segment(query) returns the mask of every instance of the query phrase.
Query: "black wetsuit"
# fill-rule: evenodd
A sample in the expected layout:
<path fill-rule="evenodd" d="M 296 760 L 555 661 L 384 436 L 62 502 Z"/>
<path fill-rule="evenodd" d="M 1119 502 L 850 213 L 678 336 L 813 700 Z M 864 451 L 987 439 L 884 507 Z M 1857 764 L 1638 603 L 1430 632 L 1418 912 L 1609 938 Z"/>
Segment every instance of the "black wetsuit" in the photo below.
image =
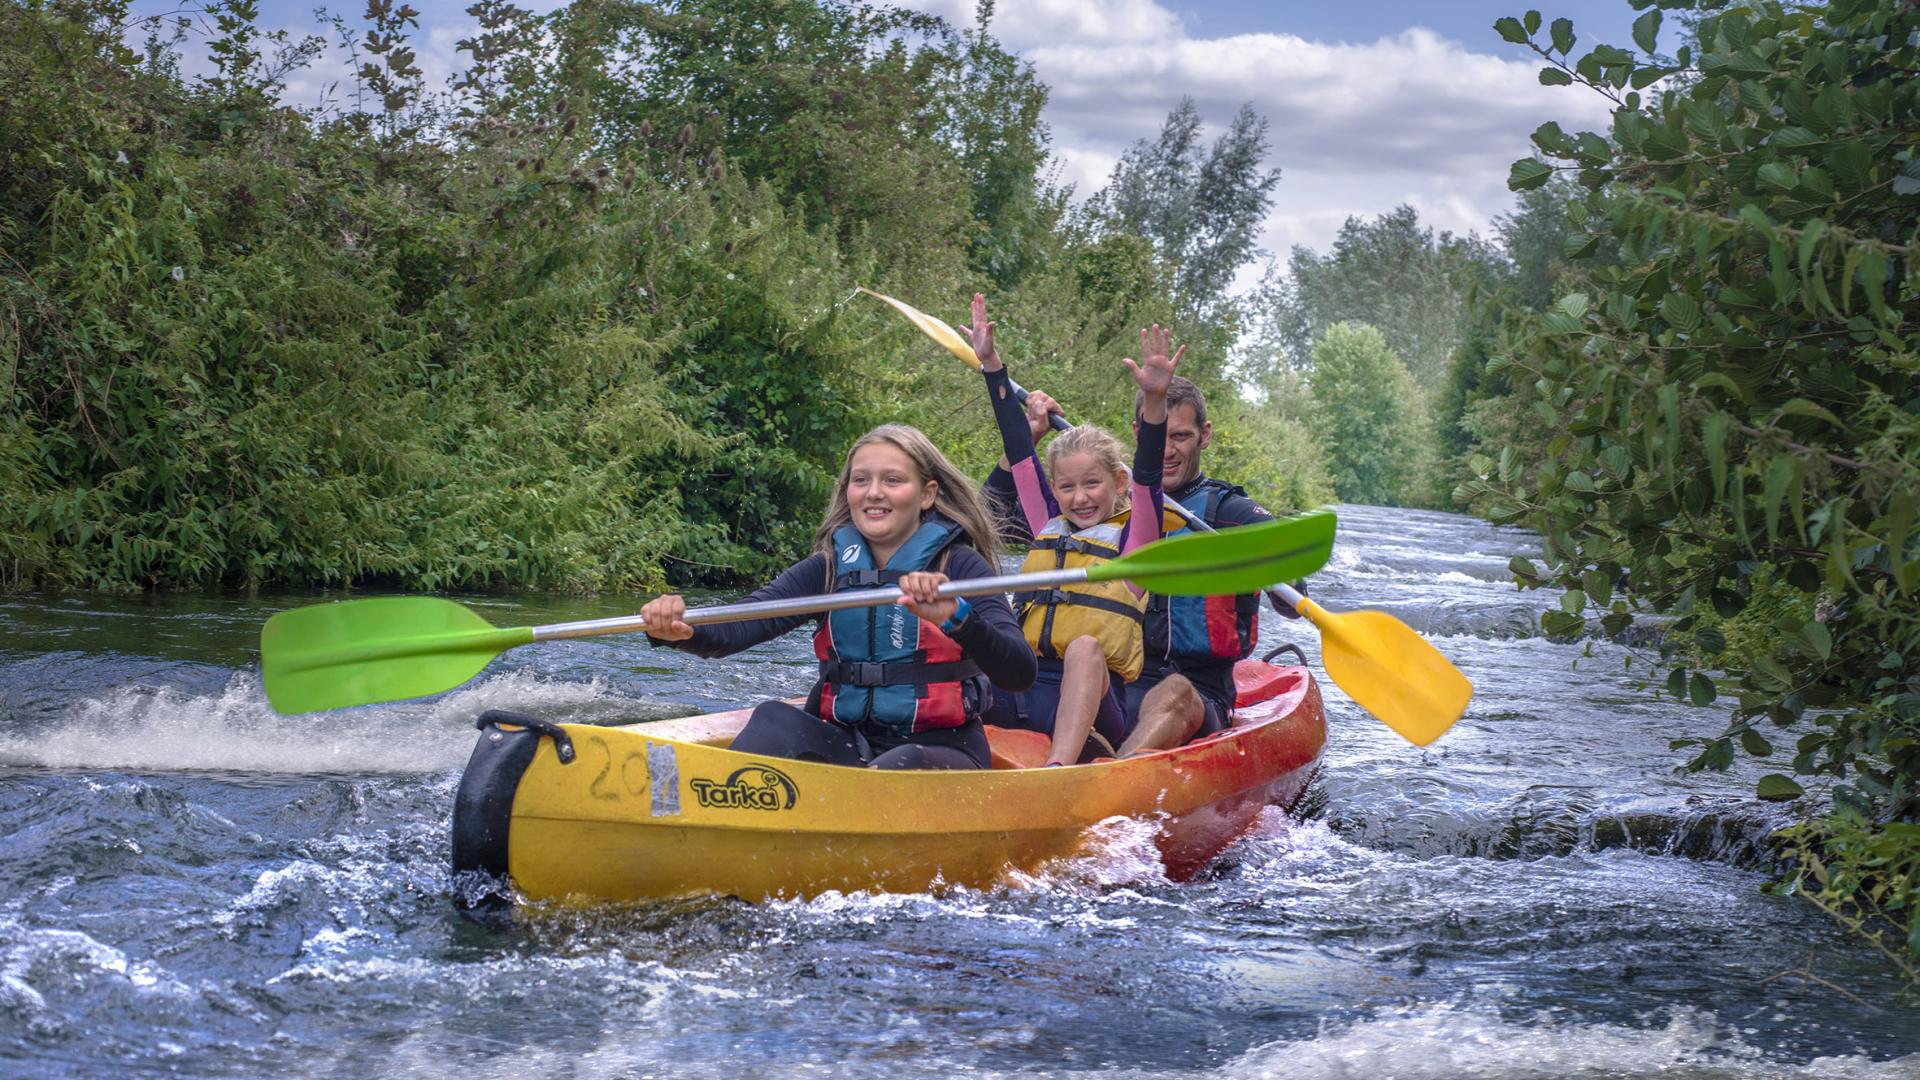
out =
<path fill-rule="evenodd" d="M 848 765 L 868 764 L 881 768 L 990 768 L 991 754 L 979 715 L 991 702 L 991 692 L 981 688 L 968 690 L 967 722 L 959 727 L 927 730 L 904 737 L 880 724 L 849 725 L 824 721 L 816 714 L 779 700 L 760 704 L 730 748 L 755 754 Z M 1023 690 L 1034 681 L 1036 662 L 1004 595 L 970 597 L 968 615 L 948 634 L 995 685 Z M 823 616 L 805 614 L 694 627 L 693 637 L 673 643 L 650 638 L 654 645 L 670 645 L 706 658 L 724 657 L 780 636 Z M 817 552 L 781 573 L 773 582 L 742 599 L 742 603 L 821 595 L 827 582 L 825 558 Z M 949 549 L 944 573 L 953 581 L 997 574 L 973 548 L 957 545 Z"/>

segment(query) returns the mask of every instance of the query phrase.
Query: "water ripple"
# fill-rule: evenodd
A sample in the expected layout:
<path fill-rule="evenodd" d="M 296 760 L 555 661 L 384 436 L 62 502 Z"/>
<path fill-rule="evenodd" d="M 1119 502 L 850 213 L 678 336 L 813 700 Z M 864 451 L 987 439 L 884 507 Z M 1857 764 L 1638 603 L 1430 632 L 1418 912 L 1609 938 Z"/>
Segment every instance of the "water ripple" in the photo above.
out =
<path fill-rule="evenodd" d="M 1900 1077 L 1920 1075 L 1920 1013 L 1896 1002 L 1894 974 L 1809 907 L 1764 895 L 1767 834 L 1795 812 L 1752 800 L 1756 761 L 1722 774 L 1678 774 L 1670 737 L 1718 733 L 1725 715 L 1650 695 L 1629 642 L 1551 643 L 1534 630 L 1543 598 L 1506 582 L 1507 560 L 1539 552 L 1534 537 L 1454 515 L 1344 507 L 1334 562 L 1310 587 L 1328 607 L 1386 609 L 1427 633 L 1477 682 L 1473 706 L 1433 747 L 1415 749 L 1323 683 L 1333 732 L 1323 771 L 1297 819 L 1272 810 L 1198 881 L 1169 883 L 1154 852 L 1152 822 L 1105 822 L 1079 854 L 986 890 L 945 888 L 909 895 L 849 893 L 760 905 L 713 898 L 620 906 L 542 905 L 507 926 L 479 926 L 457 914 L 446 859 L 452 793 L 480 711 L 500 706 L 588 724 L 619 722 L 799 693 L 812 676 L 804 632 L 717 663 L 615 637 L 511 651 L 471 685 L 433 699 L 287 718 L 267 708 L 252 660 L 260 620 L 307 597 L 5 598 L 0 607 L 0 1026 L 0 1059 L 10 1075 L 383 1076 L 863 1076 L 1542 1077 Z M 500 625 L 624 614 L 630 599 L 470 598 Z M 1886 1006 L 1870 1013 L 1788 972 L 1810 962 L 1820 976 Z M 1263 645 L 1291 639 L 1316 652 L 1312 628 L 1263 614 Z"/>

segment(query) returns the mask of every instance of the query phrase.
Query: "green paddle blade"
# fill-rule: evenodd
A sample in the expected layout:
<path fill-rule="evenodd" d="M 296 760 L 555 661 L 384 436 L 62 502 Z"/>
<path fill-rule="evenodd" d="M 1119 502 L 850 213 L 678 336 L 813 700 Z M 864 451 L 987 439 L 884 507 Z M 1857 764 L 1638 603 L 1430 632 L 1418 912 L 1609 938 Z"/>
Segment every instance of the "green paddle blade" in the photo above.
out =
<path fill-rule="evenodd" d="M 268 620 L 261 632 L 263 679 L 271 705 L 285 715 L 431 695 L 460 685 L 479 673 L 501 650 L 532 641 L 532 627 L 498 629 L 461 604 L 430 597 L 388 597 L 313 605 L 278 613 Z"/>
<path fill-rule="evenodd" d="M 1426 745 L 1441 736 L 1463 713 L 1474 691 L 1471 683 L 1439 650 L 1402 622 L 1385 613 L 1373 611 L 1333 613 L 1310 601 L 1303 600 L 1297 608 L 1322 631 L 1322 663 L 1329 677 L 1361 707 L 1416 745 Z"/>
<path fill-rule="evenodd" d="M 1336 522 L 1333 512 L 1321 511 L 1256 525 L 1165 539 L 1088 570 L 1088 581 L 1125 579 L 1148 591 L 1168 595 L 1223 595 L 1255 592 L 1276 583 L 1298 579 L 1321 569 L 1330 558 Z"/>

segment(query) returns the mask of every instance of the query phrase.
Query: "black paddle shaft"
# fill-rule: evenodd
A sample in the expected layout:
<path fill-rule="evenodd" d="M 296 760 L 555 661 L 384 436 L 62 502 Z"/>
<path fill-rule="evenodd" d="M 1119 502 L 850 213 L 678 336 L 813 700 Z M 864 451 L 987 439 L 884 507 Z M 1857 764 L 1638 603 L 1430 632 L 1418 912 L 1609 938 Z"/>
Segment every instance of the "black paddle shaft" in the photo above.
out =
<path fill-rule="evenodd" d="M 1057 431 L 1067 431 L 1074 425 L 1058 412 L 1049 412 L 1048 417 L 1051 427 Z M 1029 396 L 1028 391 L 1009 378 L 1008 385 L 1017 400 L 1024 406 Z"/>

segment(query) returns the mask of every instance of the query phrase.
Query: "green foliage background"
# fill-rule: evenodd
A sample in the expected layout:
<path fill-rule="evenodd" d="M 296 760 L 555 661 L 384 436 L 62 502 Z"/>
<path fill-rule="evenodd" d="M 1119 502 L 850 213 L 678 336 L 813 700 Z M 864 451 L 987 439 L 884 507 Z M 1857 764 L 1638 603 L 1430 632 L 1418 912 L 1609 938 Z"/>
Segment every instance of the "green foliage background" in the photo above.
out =
<path fill-rule="evenodd" d="M 1664 690 L 1678 701 L 1729 714 L 1720 734 L 1676 740 L 1694 769 L 1722 769 L 1741 753 L 1780 763 L 1757 784 L 1759 799 L 1807 799 L 1807 820 L 1782 836 L 1788 870 L 1778 889 L 1808 897 L 1920 975 L 1920 534 L 1920 83 L 1920 12 L 1911 4 L 1663 3 L 1634 23 L 1635 50 L 1602 44 L 1578 55 L 1573 24 L 1529 12 L 1496 28 L 1546 61 L 1540 81 L 1603 93 L 1616 104 L 1611 131 L 1569 133 L 1550 123 L 1533 134 L 1540 156 L 1513 164 L 1511 187 L 1543 191 L 1558 173 L 1577 182 L 1554 301 L 1543 311 L 1509 310 L 1481 373 L 1481 385 L 1504 384 L 1463 411 L 1464 429 L 1481 439 L 1458 494 L 1497 520 L 1526 523 L 1544 536 L 1545 566 L 1515 560 L 1520 585 L 1561 590 L 1542 627 L 1557 637 L 1620 633 L 1642 613 L 1662 617 Z M 1654 53 L 1664 7 L 1698 8 L 1689 41 L 1670 58 Z"/>
<path fill-rule="evenodd" d="M 1189 347 L 1189 373 L 1232 415 L 1224 358 L 1237 332 L 1233 304 L 1176 294 L 1177 270 L 1144 238 L 1067 212 L 1066 194 L 1048 186 L 1043 87 L 989 36 L 884 6 L 768 0 L 576 5 L 542 17 L 486 0 L 455 94 L 429 94 L 406 43 L 415 13 L 375 0 L 361 44 L 356 108 L 306 112 L 277 105 L 279 82 L 315 45 L 258 31 L 252 2 L 215 4 L 214 78 L 183 80 L 167 40 L 136 54 L 120 0 L 5 0 L 0 13 L 0 347 L 7 374 L 0 423 L 0 585 L 113 589 L 344 584 L 433 589 L 623 589 L 750 581 L 802 552 L 846 445 L 883 420 L 915 422 L 981 475 L 999 449 L 977 378 L 853 286 L 869 285 L 956 320 L 975 288 L 988 292 L 1010 359 L 1027 384 L 1058 389 L 1080 418 L 1124 427 L 1131 409 L 1124 366 L 1143 324 L 1167 322 Z M 1243 409 L 1211 465 L 1283 506 L 1319 503 L 1329 495 L 1313 444 Z"/>
<path fill-rule="evenodd" d="M 1378 452 L 1333 454 L 1334 484 L 1345 500 L 1369 504 L 1402 505 L 1410 502 L 1422 468 L 1423 398 L 1405 364 L 1388 346 L 1380 331 L 1366 324 L 1335 323 L 1320 334 L 1313 350 L 1309 384 L 1314 396 L 1313 429 L 1325 446 L 1368 447 Z"/>

